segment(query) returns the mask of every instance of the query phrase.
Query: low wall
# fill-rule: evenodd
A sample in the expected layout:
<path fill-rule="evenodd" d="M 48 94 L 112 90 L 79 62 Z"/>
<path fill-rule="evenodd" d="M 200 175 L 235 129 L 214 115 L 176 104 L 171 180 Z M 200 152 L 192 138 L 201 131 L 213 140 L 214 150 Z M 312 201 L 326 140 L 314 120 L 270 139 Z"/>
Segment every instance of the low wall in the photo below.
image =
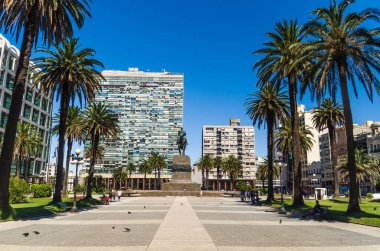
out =
<path fill-rule="evenodd" d="M 138 194 L 138 196 L 147 197 L 158 197 L 177 196 L 190 196 L 197 197 L 201 196 L 199 191 L 172 191 L 152 190 L 136 190 L 136 194 Z M 213 191 L 203 191 L 203 197 L 223 197 L 224 193 L 223 192 Z"/>

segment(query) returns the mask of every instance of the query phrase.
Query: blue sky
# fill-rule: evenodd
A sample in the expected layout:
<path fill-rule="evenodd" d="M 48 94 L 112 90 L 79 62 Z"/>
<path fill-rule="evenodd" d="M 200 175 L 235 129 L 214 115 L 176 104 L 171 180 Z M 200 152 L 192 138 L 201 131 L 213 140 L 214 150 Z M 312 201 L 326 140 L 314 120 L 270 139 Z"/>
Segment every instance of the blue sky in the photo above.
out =
<path fill-rule="evenodd" d="M 267 41 L 266 33 L 272 31 L 276 22 L 286 19 L 298 19 L 301 24 L 309 19 L 309 11 L 329 3 L 327 0 L 293 0 L 289 1 L 277 0 L 180 0 L 109 0 L 105 1 L 95 0 L 92 5 L 92 18 L 87 20 L 83 29 L 76 32 L 75 36 L 80 38 L 80 43 L 97 51 L 96 57 L 104 63 L 106 69 L 126 70 L 130 67 L 137 67 L 143 70 L 179 72 L 185 73 L 184 125 L 187 132 L 189 144 L 187 152 L 194 162 L 201 156 L 201 126 L 210 124 L 214 125 L 227 124 L 230 118 L 241 118 L 243 126 L 252 124 L 245 114 L 243 104 L 248 94 L 257 90 L 255 86 L 256 78 L 251 66 L 259 59 L 251 53 L 260 48 L 263 42 Z M 372 105 L 363 92 L 357 100 L 351 95 L 354 122 L 360 124 L 367 120 L 380 120 L 379 104 L 380 100 L 377 95 Z M 258 156 L 266 155 L 266 131 L 256 129 L 256 152 Z M 359 11 L 369 7 L 376 7 L 373 0 L 359 0 L 350 9 Z M 308 109 L 315 106 L 307 96 L 302 101 Z M 10 40 L 14 41 L 10 36 L 6 35 Z"/>

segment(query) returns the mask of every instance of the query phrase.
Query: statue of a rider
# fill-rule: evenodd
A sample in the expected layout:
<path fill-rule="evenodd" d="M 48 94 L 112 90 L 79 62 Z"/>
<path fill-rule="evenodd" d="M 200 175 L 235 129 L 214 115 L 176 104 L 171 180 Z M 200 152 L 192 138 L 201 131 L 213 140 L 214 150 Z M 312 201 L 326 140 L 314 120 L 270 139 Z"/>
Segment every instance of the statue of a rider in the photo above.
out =
<path fill-rule="evenodd" d="M 188 143 L 187 142 L 186 133 L 183 129 L 182 127 L 180 131 L 178 131 L 178 134 L 177 143 L 178 147 L 179 155 L 185 155 L 185 153 L 186 147 Z"/>

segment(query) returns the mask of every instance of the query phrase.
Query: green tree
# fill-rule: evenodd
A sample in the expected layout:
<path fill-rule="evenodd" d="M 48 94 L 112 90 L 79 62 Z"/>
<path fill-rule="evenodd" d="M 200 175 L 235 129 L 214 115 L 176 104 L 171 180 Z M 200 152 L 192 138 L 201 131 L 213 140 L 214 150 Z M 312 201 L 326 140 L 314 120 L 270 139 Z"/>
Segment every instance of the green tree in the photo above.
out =
<path fill-rule="evenodd" d="M 375 186 L 376 189 L 379 193 L 380 191 L 380 176 L 379 176 L 376 181 Z"/>
<path fill-rule="evenodd" d="M 268 190 L 267 203 L 271 203 L 274 199 L 273 176 L 273 160 L 274 138 L 274 128 L 276 123 L 276 119 L 284 120 L 288 115 L 289 106 L 287 101 L 288 99 L 287 95 L 281 91 L 281 89 L 274 85 L 267 84 L 261 88 L 261 90 L 251 95 L 253 96 L 247 100 L 246 105 L 246 112 L 252 121 L 253 119 L 253 126 L 258 125 L 259 129 L 262 124 L 266 122 L 267 132 L 267 147 L 268 159 L 267 163 L 268 171 Z"/>
<path fill-rule="evenodd" d="M 337 157 L 335 141 L 335 125 L 342 125 L 344 122 L 343 108 L 339 104 L 335 102 L 331 99 L 324 99 L 321 105 L 313 110 L 313 116 L 312 118 L 314 126 L 320 131 L 324 130 L 326 128 L 328 129 L 328 133 L 329 137 L 331 153 L 331 167 L 334 172 L 334 192 L 335 196 L 339 196 L 339 182 L 337 162 Z"/>
<path fill-rule="evenodd" d="M 61 49 L 57 44 L 53 44 L 55 51 L 45 48 L 38 50 L 47 56 L 35 59 L 36 67 L 42 69 L 36 75 L 36 80 L 41 83 L 41 91 L 47 94 L 51 92 L 56 93 L 57 97 L 60 97 L 60 113 L 59 124 L 57 176 L 56 178 L 55 191 L 53 198 L 53 202 L 61 202 L 61 193 L 63 186 L 63 166 L 65 142 L 65 136 L 67 132 L 67 122 L 70 99 L 73 103 L 76 96 L 82 105 L 82 100 L 86 101 L 93 98 L 96 91 L 100 89 L 100 82 L 103 78 L 101 74 L 95 67 L 104 67 L 101 62 L 92 58 L 95 54 L 94 50 L 87 48 L 79 50 L 78 39 L 72 39 L 63 42 Z"/>
<path fill-rule="evenodd" d="M 71 156 L 72 146 L 76 139 L 79 143 L 84 139 L 84 135 L 80 128 L 78 124 L 80 120 L 81 112 L 79 107 L 69 107 L 68 113 L 66 121 L 66 133 L 65 137 L 67 138 L 67 149 L 66 156 L 65 173 L 62 193 L 65 195 L 67 194 L 67 190 L 68 176 Z M 59 135 L 59 131 L 60 125 L 59 127 L 60 114 L 55 114 L 53 120 L 55 124 L 52 129 L 52 133 L 55 135 Z"/>
<path fill-rule="evenodd" d="M 236 179 L 242 172 L 242 165 L 241 161 L 237 159 L 234 155 L 230 155 L 224 160 L 223 167 L 223 172 L 229 174 L 231 184 L 230 187 L 231 191 L 234 187 L 234 183 Z"/>
<path fill-rule="evenodd" d="M 202 184 L 203 186 L 206 182 L 206 190 L 208 190 L 208 186 L 209 172 L 213 167 L 214 165 L 213 160 L 211 156 L 206 154 L 199 159 L 197 163 L 198 168 L 202 171 Z M 206 173 L 206 177 L 205 179 L 205 175 Z"/>
<path fill-rule="evenodd" d="M 374 177 L 379 176 L 380 172 L 379 160 L 370 154 L 367 154 L 364 149 L 355 149 L 356 171 L 356 182 L 359 188 L 359 195 L 360 193 L 360 184 L 368 180 L 374 182 Z M 347 156 L 344 156 L 341 160 L 342 164 L 343 163 L 339 169 L 341 172 L 342 178 L 350 180 L 350 171 Z"/>
<path fill-rule="evenodd" d="M 128 177 L 128 173 L 124 171 L 122 167 L 120 167 L 116 169 L 113 174 L 114 183 L 114 187 L 116 188 L 116 184 L 119 183 L 120 188 L 121 183 L 127 181 Z"/>
<path fill-rule="evenodd" d="M 214 167 L 216 168 L 217 174 L 217 190 L 220 190 L 220 173 L 223 163 L 223 158 L 220 156 L 216 156 L 213 160 Z"/>
<path fill-rule="evenodd" d="M 313 49 L 316 54 L 314 65 L 310 74 L 312 77 L 312 84 L 311 88 L 318 97 L 323 95 L 328 91 L 335 98 L 335 92 L 339 87 L 341 95 L 344 111 L 344 116 L 347 142 L 348 164 L 350 178 L 349 191 L 350 189 L 349 202 L 347 213 L 360 212 L 359 197 L 359 188 L 355 181 L 356 177 L 353 127 L 353 123 L 348 86 L 348 81 L 352 83 L 353 89 L 356 96 L 358 95 L 356 87 L 357 82 L 361 83 L 371 101 L 373 97 L 373 88 L 380 92 L 380 82 L 375 73 L 380 73 L 380 55 L 379 50 L 380 46 L 379 29 L 375 28 L 364 27 L 364 23 L 371 20 L 378 22 L 380 19 L 380 15 L 378 9 L 368 9 L 358 13 L 355 12 L 347 13 L 347 9 L 353 1 L 345 0 L 338 4 L 334 1 L 326 8 L 318 8 L 310 13 L 316 16 L 305 25 L 306 31 L 313 39 Z"/>
<path fill-rule="evenodd" d="M 168 166 L 167 165 L 164 157 L 162 156 L 158 153 L 152 152 L 148 160 L 149 164 L 151 167 L 151 168 L 155 170 L 155 184 L 154 186 L 156 190 L 159 189 L 161 189 L 161 178 L 160 174 L 162 169 L 163 169 Z M 158 178 L 159 182 L 157 182 L 157 175 L 158 173 Z"/>
<path fill-rule="evenodd" d="M 143 183 L 143 190 L 145 190 L 145 187 L 146 175 L 151 173 L 152 172 L 152 168 L 151 165 L 150 165 L 148 160 L 144 160 L 140 165 L 139 168 L 139 172 L 144 174 Z"/>
<path fill-rule="evenodd" d="M 69 0 L 63 1 L 53 0 L 49 1 L 35 0 L 26 0 L 22 1 L 8 0 L 3 0 L 0 5 L 0 27 L 7 33 L 15 34 L 17 42 L 22 34 L 21 48 L 19 58 L 16 69 L 15 85 L 13 89 L 10 110 L 4 136 L 4 147 L 2 147 L 0 158 L 0 209 L 4 209 L 9 208 L 9 179 L 12 161 L 12 155 L 16 136 L 17 126 L 23 102 L 23 98 L 30 60 L 31 53 L 33 46 L 41 37 L 44 42 L 49 45 L 54 41 L 58 43 L 67 38 L 73 35 L 73 22 L 80 28 L 82 27 L 86 16 L 90 16 L 89 10 L 88 0 Z"/>
<path fill-rule="evenodd" d="M 275 31 L 267 34 L 272 41 L 264 43 L 264 48 L 255 52 L 256 55 L 264 55 L 253 67 L 256 69 L 260 84 L 265 84 L 269 83 L 279 85 L 287 85 L 289 94 L 292 136 L 294 144 L 292 144 L 293 168 L 293 198 L 293 206 L 302 206 L 304 203 L 302 193 L 302 182 L 301 163 L 300 159 L 301 155 L 301 150 L 299 130 L 299 117 L 297 107 L 297 101 L 298 83 L 304 84 L 304 76 L 310 65 L 311 58 L 308 48 L 302 44 L 305 36 L 303 28 L 297 25 L 297 21 L 291 21 L 289 22 L 285 20 L 283 23 L 277 23 Z"/>
<path fill-rule="evenodd" d="M 17 159 L 16 176 L 20 178 L 22 163 L 24 160 L 24 178 L 26 182 L 28 182 L 29 162 L 32 156 L 36 156 L 39 152 L 40 148 L 42 144 L 42 139 L 37 130 L 35 129 L 29 124 L 25 122 L 19 121 L 17 125 L 18 126 L 17 131 L 15 144 L 14 151 L 14 159 Z"/>
<path fill-rule="evenodd" d="M 116 139 L 119 134 L 119 130 L 118 121 L 117 117 L 113 116 L 112 112 L 108 108 L 106 104 L 98 103 L 93 103 L 87 107 L 80 122 L 82 131 L 86 132 L 86 137 L 90 139 L 91 143 L 91 148 L 92 152 L 90 160 L 90 166 L 88 178 L 87 191 L 86 198 L 92 198 L 92 193 L 94 172 L 94 168 L 97 156 L 98 149 L 99 143 L 101 138 L 107 139 L 111 138 Z"/>
<path fill-rule="evenodd" d="M 275 141 L 277 148 L 286 156 L 290 154 L 292 150 L 294 142 L 293 137 L 291 122 L 289 119 L 285 119 L 282 124 L 279 128 L 275 135 L 276 140 Z M 301 148 L 301 154 L 305 154 L 306 152 L 311 150 L 314 142 L 313 138 L 313 134 L 310 129 L 312 129 L 308 126 L 303 124 L 301 124 L 299 128 L 299 132 L 298 135 L 300 136 Z"/>
<path fill-rule="evenodd" d="M 269 176 L 269 163 L 267 158 L 264 158 L 263 162 L 259 165 L 256 174 L 256 178 L 262 180 L 262 181 L 267 180 L 268 180 Z M 279 166 L 272 164 L 273 168 L 273 176 L 277 178 L 281 177 L 280 176 L 280 170 Z M 264 185 L 264 182 L 263 183 Z"/>
<path fill-rule="evenodd" d="M 131 177 L 132 173 L 136 171 L 136 166 L 132 163 L 128 163 L 126 170 L 127 174 L 127 188 L 128 186 L 128 180 L 131 180 Z"/>

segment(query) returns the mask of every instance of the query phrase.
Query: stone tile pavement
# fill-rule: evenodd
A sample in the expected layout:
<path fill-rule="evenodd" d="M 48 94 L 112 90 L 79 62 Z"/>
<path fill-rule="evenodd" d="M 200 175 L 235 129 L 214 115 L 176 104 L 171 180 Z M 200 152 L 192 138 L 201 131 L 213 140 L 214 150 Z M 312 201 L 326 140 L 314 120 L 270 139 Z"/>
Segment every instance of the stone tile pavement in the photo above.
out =
<path fill-rule="evenodd" d="M 380 250 L 380 229 L 364 226 L 344 223 L 294 219 L 271 212 L 266 212 L 267 208 L 263 207 L 252 207 L 233 198 L 162 197 L 140 198 L 124 198 L 119 202 L 115 202 L 108 206 L 102 206 L 98 209 L 60 216 L 54 218 L 0 223 L 0 251 L 27 250 L 39 251 L 83 250 L 231 250 L 372 250 Z M 29 233 L 29 237 L 24 237 L 22 233 Z M 41 234 L 33 234 L 36 230 Z M 126 232 L 125 227 L 131 230 Z"/>

